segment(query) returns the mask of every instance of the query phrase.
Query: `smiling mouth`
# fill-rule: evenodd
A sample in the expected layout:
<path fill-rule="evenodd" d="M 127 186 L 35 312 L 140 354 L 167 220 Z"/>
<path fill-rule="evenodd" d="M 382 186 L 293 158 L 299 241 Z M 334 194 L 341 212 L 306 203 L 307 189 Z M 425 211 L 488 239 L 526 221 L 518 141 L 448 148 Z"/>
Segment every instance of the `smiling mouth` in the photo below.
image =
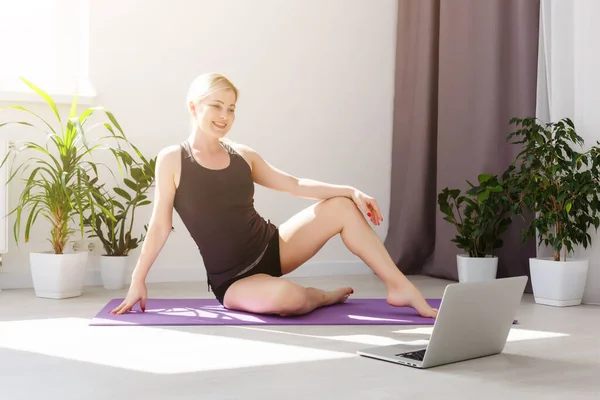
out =
<path fill-rule="evenodd" d="M 221 129 L 223 129 L 228 125 L 225 123 L 213 122 L 213 126 L 214 124 L 217 128 Z"/>

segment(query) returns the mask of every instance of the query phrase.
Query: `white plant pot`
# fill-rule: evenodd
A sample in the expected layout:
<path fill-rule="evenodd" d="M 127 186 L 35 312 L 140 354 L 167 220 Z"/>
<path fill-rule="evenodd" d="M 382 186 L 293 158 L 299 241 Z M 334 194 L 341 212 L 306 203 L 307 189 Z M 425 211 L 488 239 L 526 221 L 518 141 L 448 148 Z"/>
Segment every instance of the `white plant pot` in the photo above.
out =
<path fill-rule="evenodd" d="M 471 257 L 467 254 L 457 254 L 457 260 L 458 274 L 459 282 L 481 282 L 495 280 L 497 273 L 498 259 L 496 256 L 476 257 Z"/>
<path fill-rule="evenodd" d="M 73 253 L 57 254 L 52 252 L 30 253 L 30 265 L 35 293 L 37 297 L 45 298 L 60 299 L 75 297 L 82 295 L 84 285 L 87 265 L 88 255 L 87 251 Z"/>
<path fill-rule="evenodd" d="M 100 268 L 101 276 L 104 288 L 112 290 L 121 289 L 126 285 L 126 277 L 128 269 L 129 256 L 108 256 L 104 255 L 100 257 Z"/>
<path fill-rule="evenodd" d="M 538 258 L 530 258 L 530 270 L 532 287 L 534 296 L 536 303 L 541 304 L 555 306 L 572 306 L 581 304 L 587 278 L 589 263 L 586 259 L 568 259 L 565 261 L 554 261 L 552 257 L 540 257 Z"/>

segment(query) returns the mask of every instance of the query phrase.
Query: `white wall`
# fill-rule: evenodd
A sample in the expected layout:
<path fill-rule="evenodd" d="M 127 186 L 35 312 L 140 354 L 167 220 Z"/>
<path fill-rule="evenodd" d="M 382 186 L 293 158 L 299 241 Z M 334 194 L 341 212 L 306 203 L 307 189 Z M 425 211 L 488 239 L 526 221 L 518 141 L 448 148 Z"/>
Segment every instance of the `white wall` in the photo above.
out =
<path fill-rule="evenodd" d="M 198 74 L 208 71 L 218 71 L 230 77 L 241 91 L 235 124 L 230 134 L 232 139 L 252 146 L 274 165 L 297 176 L 354 186 L 377 198 L 384 215 L 384 224 L 375 228 L 382 240 L 386 234 L 389 205 L 396 21 L 396 2 L 392 0 L 293 0 L 240 0 L 223 2 L 190 0 L 167 1 L 161 0 L 94 0 L 91 9 L 90 77 L 98 93 L 95 103 L 112 109 L 127 134 L 146 155 L 153 156 L 163 147 L 183 141 L 189 133 L 185 102 L 188 84 Z M 184 279 L 205 280 L 202 262 L 194 243 L 174 212 L 175 229 L 149 274 L 149 281 L 168 281 Z M 303 273 L 370 272 L 335 238 L 307 265 L 298 271 Z M 278 225 L 313 202 L 257 187 L 256 206 L 262 215 Z M 17 252 L 11 239 L 10 252 L 3 256 L 5 267 L 0 286 L 31 286 L 28 270 L 28 246 Z M 149 206 L 145 214 L 140 213 L 135 224 L 141 227 L 149 217 Z M 97 275 L 92 274 L 87 283 L 98 283 Z"/>
<path fill-rule="evenodd" d="M 597 95 L 600 91 L 600 76 L 597 71 L 600 64 L 600 48 L 597 43 L 597 39 L 600 35 L 600 26 L 597 22 L 597 16 L 600 12 L 600 3 L 596 0 L 579 0 L 575 2 L 566 2 L 554 0 L 543 0 L 542 5 L 542 33 L 543 45 L 540 57 L 540 70 L 539 89 L 538 94 L 540 98 L 537 114 L 542 119 L 555 121 L 568 116 L 574 121 L 577 132 L 585 141 L 586 149 L 600 141 L 600 114 L 598 110 Z M 593 227 L 589 232 L 592 238 L 592 246 L 587 249 L 578 248 L 574 256 L 589 258 L 590 268 L 583 300 L 586 303 L 600 304 L 600 237 Z M 548 249 L 543 248 L 538 252 L 542 257 L 551 254 Z M 546 94 L 549 99 L 543 99 Z"/>
<path fill-rule="evenodd" d="M 596 19 L 600 12 L 600 3 L 594 0 L 577 1 L 574 13 L 575 29 L 573 45 L 574 51 L 574 95 L 575 123 L 579 133 L 584 139 L 588 147 L 596 144 L 600 139 L 600 116 L 597 97 L 600 92 L 600 48 L 597 41 L 600 36 L 600 27 Z M 600 235 L 592 230 L 592 246 L 586 250 L 582 250 L 581 255 L 590 258 L 590 269 L 583 301 L 589 303 L 600 304 Z"/>

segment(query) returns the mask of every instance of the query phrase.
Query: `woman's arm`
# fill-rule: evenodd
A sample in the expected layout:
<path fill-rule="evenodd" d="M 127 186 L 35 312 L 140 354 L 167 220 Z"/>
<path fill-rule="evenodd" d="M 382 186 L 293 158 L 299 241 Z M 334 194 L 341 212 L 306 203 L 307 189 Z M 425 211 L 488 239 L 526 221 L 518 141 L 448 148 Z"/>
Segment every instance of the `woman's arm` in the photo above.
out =
<path fill-rule="evenodd" d="M 149 224 L 148 232 L 142 245 L 139 258 L 132 274 L 132 281 L 139 281 L 144 282 L 147 276 L 149 270 L 155 261 L 163 247 L 172 229 L 172 223 L 173 205 L 175 193 L 174 172 L 178 165 L 179 157 L 179 147 L 175 146 L 163 150 L 157 155 L 156 172 L 156 188 L 153 209 Z"/>
<path fill-rule="evenodd" d="M 298 178 L 275 167 L 262 158 L 256 151 L 247 146 L 236 144 L 246 159 L 250 161 L 254 181 L 262 186 L 275 190 L 288 193 L 295 196 L 303 198 L 319 200 L 325 200 L 334 197 L 346 197 L 354 201 L 357 206 L 368 216 L 375 225 L 379 225 L 383 219 L 377 203 L 375 199 L 363 193 L 359 190 L 351 186 L 332 184 L 305 178 Z"/>
<path fill-rule="evenodd" d="M 352 199 L 353 194 L 356 189 L 350 186 L 332 184 L 305 178 L 295 178 L 295 184 L 291 193 L 295 196 L 303 198 L 321 200 L 336 197 L 345 197 Z"/>
<path fill-rule="evenodd" d="M 145 311 L 147 296 L 145 282 L 148 272 L 164 245 L 172 229 L 172 222 L 173 206 L 175 191 L 174 174 L 179 168 L 179 146 L 173 146 L 158 153 L 156 167 L 156 189 L 154 199 L 154 204 L 147 235 L 142 245 L 140 254 L 133 272 L 130 287 L 126 297 L 111 313 L 116 315 L 120 315 L 129 312 L 139 301 L 141 310 Z"/>
<path fill-rule="evenodd" d="M 258 184 L 267 188 L 291 194 L 298 197 L 319 200 L 323 200 L 335 197 L 346 197 L 351 198 L 355 189 L 351 186 L 330 184 L 310 179 L 298 178 L 275 167 L 262 158 L 263 157 L 250 147 L 238 144 L 236 146 L 251 164 L 253 180 Z"/>
<path fill-rule="evenodd" d="M 318 200 L 325 200 L 334 197 L 346 197 L 352 199 L 353 194 L 356 189 L 351 186 L 332 184 L 306 178 L 298 178 L 276 168 L 261 158 L 257 155 L 256 159 L 260 161 L 253 163 L 253 176 L 256 183 L 271 189 L 285 192 L 297 197 Z"/>

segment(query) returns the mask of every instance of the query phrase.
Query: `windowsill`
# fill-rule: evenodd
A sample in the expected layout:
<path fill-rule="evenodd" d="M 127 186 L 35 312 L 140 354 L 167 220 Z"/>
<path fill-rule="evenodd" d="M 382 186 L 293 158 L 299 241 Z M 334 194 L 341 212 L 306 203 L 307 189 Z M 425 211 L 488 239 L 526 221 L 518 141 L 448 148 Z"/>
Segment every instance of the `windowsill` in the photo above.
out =
<path fill-rule="evenodd" d="M 62 84 L 55 82 L 49 83 L 39 82 L 32 82 L 50 96 L 57 105 L 71 105 L 73 101 L 75 90 L 78 92 L 78 105 L 92 105 L 97 95 L 96 90 L 88 79 L 84 78 L 77 83 L 77 88 L 73 85 L 69 83 Z M 45 103 L 45 100 L 26 84 L 17 79 L 2 79 L 0 82 L 0 102 L 23 103 Z"/>
<path fill-rule="evenodd" d="M 44 99 L 36 93 L 30 90 L 25 91 L 23 90 L 0 90 L 0 102 L 32 103 L 45 103 Z M 47 91 L 48 95 L 52 98 L 57 105 L 69 105 L 72 103 L 74 96 L 72 93 L 56 91 Z M 78 105 L 92 105 L 96 97 L 95 91 L 89 90 L 78 95 Z"/>

